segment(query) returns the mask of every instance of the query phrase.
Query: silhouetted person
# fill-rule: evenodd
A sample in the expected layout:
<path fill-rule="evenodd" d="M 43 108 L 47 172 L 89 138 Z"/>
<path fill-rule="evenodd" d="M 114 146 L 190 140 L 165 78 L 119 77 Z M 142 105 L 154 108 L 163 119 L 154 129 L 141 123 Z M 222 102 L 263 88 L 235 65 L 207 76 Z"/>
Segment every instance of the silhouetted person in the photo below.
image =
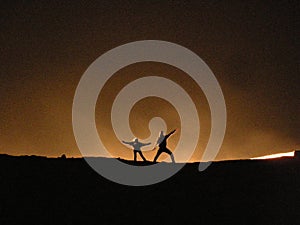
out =
<path fill-rule="evenodd" d="M 158 144 L 159 148 L 156 155 L 154 159 L 154 162 L 156 162 L 159 156 L 164 152 L 170 155 L 172 162 L 175 163 L 175 161 L 174 157 L 172 153 L 167 147 L 167 140 L 174 132 L 175 134 L 176 129 L 174 130 L 173 131 L 166 135 L 163 134 L 163 131 L 160 132 L 160 135 L 157 141 L 157 146 Z"/>
<path fill-rule="evenodd" d="M 139 153 L 139 154 L 144 161 L 147 161 L 143 154 L 142 155 L 141 147 L 152 144 L 150 143 L 142 143 L 138 141 L 138 138 L 135 138 L 134 141 L 131 142 L 121 141 L 125 144 L 131 145 L 133 147 L 134 155 L 134 162 L 136 162 L 137 157 L 137 153 Z"/>

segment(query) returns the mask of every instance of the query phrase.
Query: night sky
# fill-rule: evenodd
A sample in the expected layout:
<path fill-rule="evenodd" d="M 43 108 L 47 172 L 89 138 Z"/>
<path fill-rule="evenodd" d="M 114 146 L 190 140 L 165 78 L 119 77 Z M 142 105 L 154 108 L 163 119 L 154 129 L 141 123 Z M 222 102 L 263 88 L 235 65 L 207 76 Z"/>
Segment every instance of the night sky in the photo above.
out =
<path fill-rule="evenodd" d="M 39 155 L 55 157 L 64 154 L 70 157 L 80 157 L 72 129 L 72 103 L 76 87 L 83 73 L 94 60 L 110 49 L 129 42 L 141 40 L 162 40 L 176 43 L 190 49 L 202 58 L 215 74 L 223 91 L 227 107 L 228 118 L 225 139 L 217 159 L 246 158 L 291 150 L 299 147 L 300 120 L 299 57 L 299 1 L 105 1 L 55 1 L 2 1 L 0 9 L 1 32 L 0 95 L 1 106 L 0 117 L 0 153 L 15 155 Z M 114 156 L 125 158 L 132 157 L 132 152 L 120 144 L 114 136 L 109 121 L 109 112 L 113 98 L 121 87 L 145 73 L 160 73 L 182 85 L 195 101 L 201 101 L 203 105 L 197 105 L 203 133 L 192 160 L 199 160 L 208 138 L 210 127 L 210 117 L 209 108 L 201 90 L 196 90 L 193 81 L 186 78 L 184 72 L 170 66 L 157 63 L 141 63 L 123 68 L 108 82 L 98 100 L 98 105 L 104 105 L 96 108 L 96 118 L 98 131 Z M 136 105 L 132 112 L 139 123 L 131 127 L 140 138 L 145 138 L 148 133 L 148 120 L 154 115 L 152 111 L 144 108 L 156 109 L 157 100 L 145 99 Z M 162 100 L 162 106 L 154 111 L 165 118 L 170 130 L 178 126 L 178 116 L 172 106 Z M 172 150 L 179 138 L 175 135 L 169 143 Z M 146 157 L 152 158 L 152 153 L 145 153 Z"/>

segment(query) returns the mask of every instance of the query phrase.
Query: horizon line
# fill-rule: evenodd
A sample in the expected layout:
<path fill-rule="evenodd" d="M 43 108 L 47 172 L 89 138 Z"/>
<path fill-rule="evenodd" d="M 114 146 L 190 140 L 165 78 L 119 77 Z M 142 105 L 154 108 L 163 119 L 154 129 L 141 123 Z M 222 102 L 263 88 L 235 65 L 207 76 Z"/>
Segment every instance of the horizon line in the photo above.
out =
<path fill-rule="evenodd" d="M 130 159 L 127 159 L 118 157 L 114 157 L 94 156 L 81 156 L 77 157 L 71 156 L 73 157 L 67 157 L 65 153 L 60 156 L 53 156 L 33 155 L 35 154 L 27 155 L 12 155 L 5 153 L 0 153 L 0 158 L 1 156 L 18 157 L 32 157 L 52 159 L 78 159 L 91 158 L 114 159 L 126 161 L 130 162 L 134 160 Z M 232 159 L 216 160 L 211 161 L 214 162 L 235 161 L 251 160 L 255 161 L 260 160 L 266 160 L 284 158 L 294 158 L 298 155 L 297 154 L 296 152 L 300 152 L 300 150 L 293 150 L 293 151 L 278 153 L 249 158 Z M 179 161 L 175 163 L 205 163 L 210 161 L 193 161 L 183 162 Z M 146 161 L 147 163 L 151 163 L 153 161 Z M 160 162 L 168 163 L 170 162 L 161 161 Z M 137 161 L 140 162 L 144 162 L 142 161 Z"/>

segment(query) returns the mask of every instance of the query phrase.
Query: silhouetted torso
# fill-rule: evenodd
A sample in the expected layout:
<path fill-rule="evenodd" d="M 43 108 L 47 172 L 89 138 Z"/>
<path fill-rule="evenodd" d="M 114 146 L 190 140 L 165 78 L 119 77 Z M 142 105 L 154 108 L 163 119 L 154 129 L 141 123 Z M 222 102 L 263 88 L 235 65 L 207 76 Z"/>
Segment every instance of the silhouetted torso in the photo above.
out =
<path fill-rule="evenodd" d="M 167 138 L 169 137 L 164 137 L 163 141 L 159 144 L 159 147 L 162 148 L 166 148 L 167 146 Z"/>

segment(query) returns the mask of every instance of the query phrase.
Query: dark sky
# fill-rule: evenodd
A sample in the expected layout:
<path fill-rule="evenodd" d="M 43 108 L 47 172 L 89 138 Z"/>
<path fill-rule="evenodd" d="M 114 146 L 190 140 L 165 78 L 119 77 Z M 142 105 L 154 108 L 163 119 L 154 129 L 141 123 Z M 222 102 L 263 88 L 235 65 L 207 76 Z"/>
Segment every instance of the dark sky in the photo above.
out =
<path fill-rule="evenodd" d="M 129 42 L 150 39 L 170 41 L 186 47 L 198 54 L 211 68 L 218 80 L 224 93 L 228 114 L 227 131 L 222 149 L 217 159 L 245 158 L 295 149 L 300 146 L 299 135 L 300 106 L 299 93 L 299 5 L 298 1 L 146 1 L 57 1 L 2 1 L 0 9 L 1 32 L 0 87 L 1 115 L 0 126 L 0 153 L 19 155 L 30 154 L 56 156 L 64 153 L 70 156 L 80 156 L 72 131 L 72 102 L 76 87 L 83 73 L 94 60 L 102 54 L 115 47 Z M 193 159 L 198 160 L 204 147 L 202 143 Z M 97 118 L 99 129 L 108 129 L 109 125 L 101 124 L 101 118 Z M 141 65 L 139 70 L 152 68 L 152 66 Z M 183 84 L 187 89 L 194 84 Z M 169 144 L 174 145 L 176 138 Z M 193 98 L 198 96 L 195 91 Z M 209 114 L 207 109 L 203 114 Z"/>

